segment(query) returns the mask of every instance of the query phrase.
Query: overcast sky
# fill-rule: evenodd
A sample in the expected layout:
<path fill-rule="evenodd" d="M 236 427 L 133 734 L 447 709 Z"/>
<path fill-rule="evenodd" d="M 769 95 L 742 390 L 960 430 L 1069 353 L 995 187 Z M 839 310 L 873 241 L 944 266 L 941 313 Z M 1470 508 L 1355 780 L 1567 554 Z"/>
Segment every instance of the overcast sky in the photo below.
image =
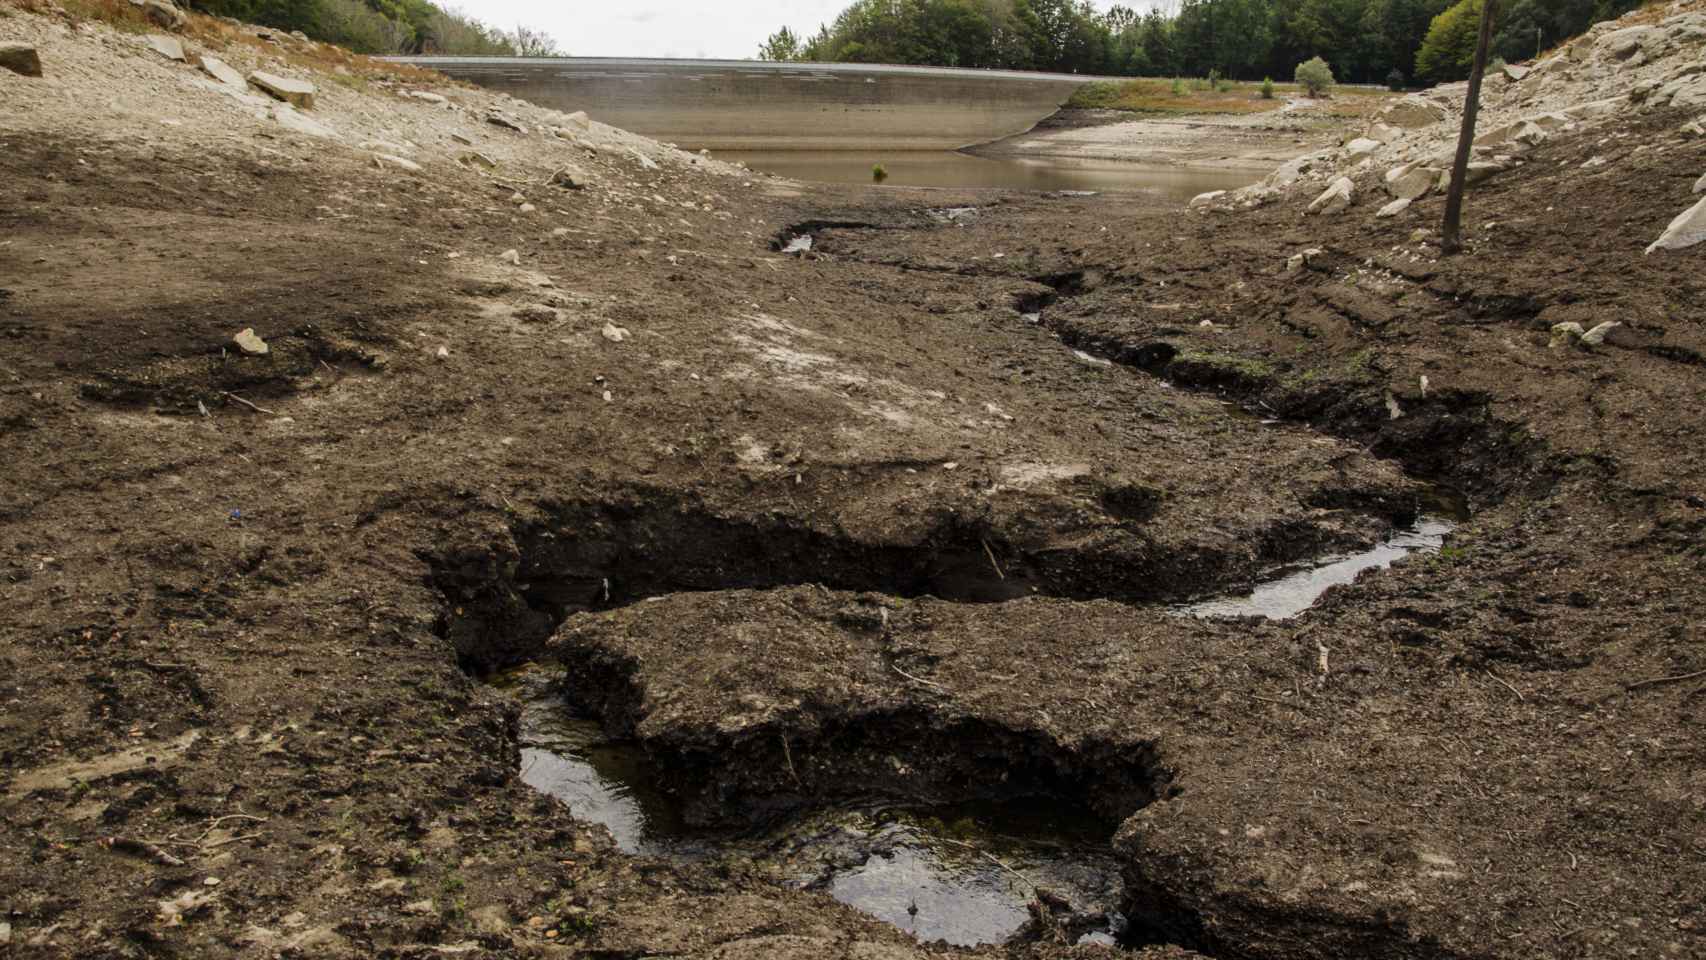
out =
<path fill-rule="evenodd" d="M 570 56 L 750 58 L 768 35 L 784 24 L 803 34 L 815 33 L 820 24 L 831 22 L 849 0 L 571 0 L 467 0 L 452 4 L 490 26 L 511 30 L 519 23 L 547 31 Z M 1097 9 L 1105 9 L 1115 0 L 1096 0 Z M 1126 0 L 1128 7 L 1148 6 Z"/>

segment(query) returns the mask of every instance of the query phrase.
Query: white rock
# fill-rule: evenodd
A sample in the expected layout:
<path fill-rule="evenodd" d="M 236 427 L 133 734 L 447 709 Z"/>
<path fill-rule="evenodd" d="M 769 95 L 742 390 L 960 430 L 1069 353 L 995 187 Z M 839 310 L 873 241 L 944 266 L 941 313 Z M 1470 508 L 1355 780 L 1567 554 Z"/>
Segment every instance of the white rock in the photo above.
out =
<path fill-rule="evenodd" d="M 1309 248 L 1289 258 L 1286 265 L 1286 273 L 1295 274 L 1300 272 L 1311 264 L 1314 259 L 1324 254 L 1324 250 L 1320 248 Z"/>
<path fill-rule="evenodd" d="M 525 214 L 535 212 L 538 208 L 533 204 L 528 202 L 524 202 L 517 207 L 518 212 Z"/>
<path fill-rule="evenodd" d="M 1409 95 L 1388 107 L 1381 113 L 1381 119 L 1388 124 L 1407 130 L 1416 129 L 1432 125 L 1446 119 L 1448 112 L 1444 107 L 1418 95 Z"/>
<path fill-rule="evenodd" d="M 1307 213 L 1329 215 L 1343 211 L 1351 205 L 1354 199 L 1354 183 L 1348 177 L 1341 177 L 1333 182 L 1308 208 Z"/>
<path fill-rule="evenodd" d="M 516 118 L 506 112 L 498 110 L 491 110 L 486 117 L 487 123 L 511 130 L 525 135 L 529 129 Z"/>
<path fill-rule="evenodd" d="M 602 329 L 602 335 L 607 339 L 613 342 L 620 342 L 630 336 L 629 331 L 625 328 L 619 327 L 607 322 Z"/>
<path fill-rule="evenodd" d="M 246 328 L 233 336 L 233 341 L 240 351 L 247 355 L 267 355 L 270 351 L 268 344 L 254 332 L 253 328 Z"/>
<path fill-rule="evenodd" d="M 1512 64 L 1507 64 L 1503 71 L 1506 79 L 1513 83 L 1522 81 L 1530 72 L 1530 68 Z"/>
<path fill-rule="evenodd" d="M 423 169 L 420 164 L 412 160 L 391 154 L 377 154 L 376 159 L 382 167 L 387 164 L 411 172 L 419 172 Z"/>
<path fill-rule="evenodd" d="M 1592 119 L 1617 113 L 1625 108 L 1626 102 L 1625 98 L 1617 97 L 1578 104 L 1563 111 L 1566 116 L 1572 119 L 1581 120 Z"/>
<path fill-rule="evenodd" d="M 294 132 L 322 138 L 336 138 L 336 132 L 324 124 L 300 113 L 288 104 L 279 104 L 270 110 L 271 117 L 282 126 Z"/>
<path fill-rule="evenodd" d="M 1409 208 L 1412 204 L 1412 200 L 1400 197 L 1383 206 L 1377 213 L 1377 218 L 1389 218 L 1395 216 Z"/>
<path fill-rule="evenodd" d="M 1697 194 L 1704 192 L 1706 192 L 1706 175 L 1703 175 L 1693 186 L 1691 192 Z"/>
<path fill-rule="evenodd" d="M 219 59 L 202 53 L 197 59 L 197 65 L 204 73 L 225 85 L 246 90 L 244 78 L 241 73 L 229 66 Z"/>
<path fill-rule="evenodd" d="M 1216 201 L 1224 197 L 1228 194 L 1228 190 L 1216 190 L 1196 195 L 1190 202 L 1189 206 L 1193 208 L 1198 208 L 1211 205 Z"/>
<path fill-rule="evenodd" d="M 248 76 L 248 81 L 275 98 L 301 109 L 309 109 L 313 107 L 315 96 L 315 88 L 313 84 L 303 80 L 285 77 L 262 71 L 254 71 Z"/>
<path fill-rule="evenodd" d="M 513 265 L 519 265 L 520 261 L 520 256 L 517 249 L 512 248 L 506 250 L 500 254 L 499 259 Z"/>
<path fill-rule="evenodd" d="M 1413 165 L 1407 169 L 1402 170 L 1397 177 L 1389 177 L 1386 188 L 1391 195 L 1397 198 L 1413 201 L 1427 195 L 1439 178 L 1439 173 L 1429 168 Z"/>
<path fill-rule="evenodd" d="M 1404 136 L 1404 130 L 1389 124 L 1377 122 L 1371 126 L 1366 135 L 1369 139 L 1373 139 L 1385 144 L 1393 143 Z"/>
<path fill-rule="evenodd" d="M 1374 153 L 1382 146 L 1382 141 L 1364 137 L 1352 140 L 1345 148 L 1349 157 L 1354 158 Z"/>
<path fill-rule="evenodd" d="M 1295 182 L 1306 173 L 1310 172 L 1319 158 L 1312 155 L 1295 158 L 1282 165 L 1268 178 L 1271 184 L 1277 187 L 1286 187 Z"/>
<path fill-rule="evenodd" d="M 448 104 L 447 98 L 439 94 L 426 91 L 418 91 L 412 90 L 405 93 L 408 97 L 425 102 L 437 105 Z"/>
<path fill-rule="evenodd" d="M 1603 344 L 1608 334 L 1616 328 L 1622 326 L 1621 322 L 1607 321 L 1597 325 L 1581 336 L 1581 342 L 1586 345 L 1598 345 Z"/>
<path fill-rule="evenodd" d="M 182 62 L 187 60 L 181 42 L 175 38 L 162 35 L 154 34 L 148 36 L 145 42 L 150 49 L 167 59 Z"/>
<path fill-rule="evenodd" d="M 565 116 L 564 121 L 571 126 L 584 130 L 590 128 L 590 122 L 587 114 L 583 111 L 576 111 Z"/>
<path fill-rule="evenodd" d="M 1677 216 L 1655 242 L 1647 248 L 1646 253 L 1650 254 L 1658 249 L 1677 250 L 1693 246 L 1706 240 L 1706 198 L 1703 198 L 1699 203 Z"/>

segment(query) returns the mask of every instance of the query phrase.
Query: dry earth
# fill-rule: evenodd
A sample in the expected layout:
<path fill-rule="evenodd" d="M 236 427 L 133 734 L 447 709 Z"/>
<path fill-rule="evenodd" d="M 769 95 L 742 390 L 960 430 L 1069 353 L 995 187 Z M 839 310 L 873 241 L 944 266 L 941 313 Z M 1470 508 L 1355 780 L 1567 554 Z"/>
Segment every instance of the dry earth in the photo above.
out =
<path fill-rule="evenodd" d="M 1125 868 L 1133 948 L 1158 957 L 1688 957 L 1706 954 L 1703 578 L 1706 247 L 1642 254 L 1706 171 L 1706 144 L 1675 106 L 1605 117 L 1593 136 L 1556 136 L 1470 195 L 1471 252 L 1441 260 L 1417 227 L 1437 221 L 1437 197 L 1392 218 L 1304 216 L 1311 190 L 1240 213 L 1178 210 L 1144 198 L 832 189 L 776 181 L 488 93 L 355 69 L 312 74 L 289 40 L 212 51 L 238 68 L 297 73 L 318 86 L 310 129 L 251 90 L 218 86 L 127 34 L 1 5 L 0 34 L 38 47 L 43 78 L 0 72 L 0 704 L 0 946 L 18 956 L 643 956 L 896 958 L 952 954 L 734 862 L 677 863 L 618 854 L 606 834 L 516 780 L 515 707 L 480 678 L 528 659 L 561 659 L 579 703 L 645 745 L 707 820 L 769 815 L 861 790 L 904 798 L 1073 797 L 1100 809 Z M 1443 551 L 1361 579 L 1293 622 L 1172 617 L 1170 601 L 1236 591 L 1281 563 L 1371 542 L 1423 507 L 1426 480 L 1463 492 L 1474 512 Z M 1039 923 L 988 956 L 1094 957 Z M 1551 333 L 1555 323 L 1623 323 L 1598 346 Z M 776 242 L 805 232 L 813 252 L 784 257 Z M 270 347 L 251 356 L 232 337 L 248 327 Z M 1632 147 L 1601 166 L 1602 138 Z"/>

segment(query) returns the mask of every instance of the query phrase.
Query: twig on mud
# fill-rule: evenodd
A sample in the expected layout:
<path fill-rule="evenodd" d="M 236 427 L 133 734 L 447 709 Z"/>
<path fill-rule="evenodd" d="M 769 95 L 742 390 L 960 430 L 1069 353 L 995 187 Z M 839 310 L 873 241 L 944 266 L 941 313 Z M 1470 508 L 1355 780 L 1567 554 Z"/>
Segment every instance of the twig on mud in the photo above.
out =
<path fill-rule="evenodd" d="M 185 865 L 185 861 L 152 843 L 125 837 L 112 836 L 100 841 L 101 845 L 116 851 L 151 858 L 170 866 L 180 867 Z"/>
<path fill-rule="evenodd" d="M 1519 690 L 1489 669 L 1487 669 L 1487 674 L 1498 683 L 1502 685 L 1516 696 L 1519 702 L 1525 702 L 1525 697 Z"/>
<path fill-rule="evenodd" d="M 1706 670 L 1700 670 L 1689 674 L 1652 678 L 1633 682 L 1626 684 L 1625 689 L 1631 691 L 1645 687 L 1685 681 L 1702 677 L 1706 677 Z"/>
<path fill-rule="evenodd" d="M 196 842 L 201 843 L 217 828 L 219 824 L 229 820 L 240 819 L 253 821 L 259 823 L 267 823 L 269 818 L 244 814 L 232 814 L 220 816 L 210 821 L 208 825 Z"/>
<path fill-rule="evenodd" d="M 890 666 L 900 675 L 910 680 L 938 689 L 942 689 L 941 684 L 915 676 L 902 669 L 897 665 L 891 663 Z"/>
<path fill-rule="evenodd" d="M 257 412 L 268 415 L 275 416 L 279 416 L 276 411 L 261 407 L 241 397 L 229 392 L 222 391 L 222 396 L 231 399 Z"/>
<path fill-rule="evenodd" d="M 781 742 L 783 747 L 786 764 L 787 769 L 796 786 L 803 787 L 797 773 L 791 757 L 791 750 L 786 734 L 780 736 Z"/>
<path fill-rule="evenodd" d="M 987 556 L 999 579 L 1005 580 L 1005 575 L 996 559 L 990 546 L 986 539 L 980 541 Z"/>
<path fill-rule="evenodd" d="M 204 849 L 210 849 L 231 843 L 251 840 L 260 838 L 265 835 L 261 833 L 254 833 L 254 834 L 234 836 L 203 844 Z"/>

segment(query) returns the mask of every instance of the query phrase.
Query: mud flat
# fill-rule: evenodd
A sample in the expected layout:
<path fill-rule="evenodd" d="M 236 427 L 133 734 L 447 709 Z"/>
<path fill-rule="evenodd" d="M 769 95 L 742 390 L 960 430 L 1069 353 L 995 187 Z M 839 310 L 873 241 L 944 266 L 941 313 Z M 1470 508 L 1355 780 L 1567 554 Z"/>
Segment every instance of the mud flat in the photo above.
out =
<path fill-rule="evenodd" d="M 1245 171 L 1262 177 L 1287 160 L 1336 144 L 1357 126 L 1354 121 L 1329 117 L 1318 107 L 1253 114 L 1148 117 L 1105 110 L 1062 110 L 1025 133 L 969 148 L 970 153 L 992 158 L 1093 161 Z"/>

